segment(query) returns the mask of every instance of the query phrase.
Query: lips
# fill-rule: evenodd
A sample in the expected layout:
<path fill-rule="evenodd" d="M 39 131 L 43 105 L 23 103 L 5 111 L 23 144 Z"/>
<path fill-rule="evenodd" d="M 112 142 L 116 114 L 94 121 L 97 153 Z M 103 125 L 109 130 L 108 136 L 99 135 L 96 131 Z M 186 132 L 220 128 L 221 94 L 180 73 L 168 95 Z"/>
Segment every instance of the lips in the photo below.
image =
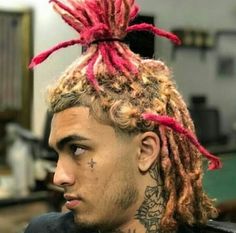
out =
<path fill-rule="evenodd" d="M 81 200 L 81 199 L 75 196 L 65 194 L 64 197 L 67 201 L 66 202 L 65 204 L 66 208 L 70 209 L 74 209 L 75 208 L 80 204 Z"/>
<path fill-rule="evenodd" d="M 65 204 L 66 208 L 71 209 L 73 209 L 77 207 L 80 203 L 80 201 L 78 200 L 70 200 L 72 201 L 67 201 Z"/>

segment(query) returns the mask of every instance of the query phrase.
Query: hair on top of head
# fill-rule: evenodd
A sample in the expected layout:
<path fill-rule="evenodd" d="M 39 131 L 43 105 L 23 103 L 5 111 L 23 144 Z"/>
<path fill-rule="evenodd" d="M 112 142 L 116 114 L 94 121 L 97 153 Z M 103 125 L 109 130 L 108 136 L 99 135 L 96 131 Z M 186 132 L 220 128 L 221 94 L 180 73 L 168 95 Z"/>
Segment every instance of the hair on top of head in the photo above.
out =
<path fill-rule="evenodd" d="M 144 59 L 132 52 L 122 40 L 128 32 L 145 30 L 167 38 L 178 44 L 179 40 L 175 35 L 145 23 L 129 26 L 130 22 L 137 16 L 139 9 L 134 0 L 51 0 L 56 11 L 60 14 L 64 21 L 72 27 L 79 33 L 80 38 L 62 43 L 40 54 L 33 59 L 30 65 L 31 68 L 42 62 L 49 56 L 58 49 L 76 44 L 86 45 L 86 49 L 82 54 L 62 75 L 55 85 L 49 89 L 48 96 L 49 107 L 52 112 L 58 112 L 73 106 L 86 106 L 97 119 L 125 132 L 134 133 L 150 130 L 154 131 L 159 135 L 161 143 L 161 154 L 158 158 L 158 165 L 163 181 L 163 188 L 166 195 L 166 209 L 161 222 L 162 228 L 166 233 L 174 230 L 179 222 L 191 224 L 204 223 L 215 215 L 216 211 L 211 200 L 204 194 L 202 186 L 202 165 L 201 154 L 210 160 L 209 169 L 216 169 L 222 167 L 219 159 L 207 151 L 198 141 L 194 132 L 194 127 L 186 105 L 176 87 L 169 69 L 162 61 L 151 59 Z"/>
<path fill-rule="evenodd" d="M 31 68 L 42 62 L 51 54 L 55 51 L 61 48 L 76 44 L 87 46 L 87 50 L 84 55 L 84 59 L 80 59 L 80 62 L 77 62 L 77 70 L 85 74 L 87 79 L 96 91 L 102 91 L 97 79 L 99 75 L 99 70 L 102 70 L 103 75 L 106 74 L 110 76 L 122 75 L 129 79 L 133 79 L 139 77 L 140 60 L 139 56 L 131 52 L 127 45 L 121 42 L 128 32 L 145 30 L 167 38 L 180 45 L 180 40 L 173 34 L 157 28 L 152 25 L 144 23 L 129 26 L 129 23 L 137 16 L 139 9 L 134 0 L 65 0 L 66 4 L 58 0 L 49 0 L 53 4 L 54 8 L 68 24 L 72 27 L 80 34 L 80 38 L 62 43 L 47 51 L 40 54 L 33 59 L 30 65 Z M 184 135 L 190 139 L 194 144 L 211 162 L 210 169 L 214 169 L 220 167 L 221 165 L 219 160 L 205 150 L 203 148 L 196 139 L 192 140 L 193 137 L 191 132 L 185 132 Z M 149 117 L 149 119 L 159 124 L 162 122 L 155 117 Z M 165 120 L 167 123 L 168 127 L 174 126 L 171 123 Z"/>
<path fill-rule="evenodd" d="M 121 73 L 129 77 L 131 73 L 134 77 L 137 73 L 138 69 L 134 58 L 138 59 L 138 57 L 130 54 L 125 45 L 120 43 L 114 43 L 117 41 L 121 41 L 130 31 L 139 31 L 144 30 L 167 38 L 178 44 L 180 43 L 178 37 L 173 34 L 157 28 L 152 25 L 144 23 L 136 25 L 129 26 L 129 23 L 137 16 L 139 9 L 134 0 L 88 0 L 84 1 L 72 0 L 65 0 L 66 4 L 58 0 L 50 0 L 53 5 L 55 10 L 60 14 L 64 21 L 78 32 L 81 38 L 60 43 L 60 44 L 40 54 L 31 61 L 30 68 L 31 68 L 42 62 L 51 54 L 58 49 L 76 44 L 80 44 L 89 48 L 96 44 L 96 48 L 89 58 L 88 58 L 84 65 L 87 65 L 87 77 L 96 90 L 100 89 L 94 74 L 94 65 L 102 58 L 109 74 L 114 74 L 117 72 Z"/>

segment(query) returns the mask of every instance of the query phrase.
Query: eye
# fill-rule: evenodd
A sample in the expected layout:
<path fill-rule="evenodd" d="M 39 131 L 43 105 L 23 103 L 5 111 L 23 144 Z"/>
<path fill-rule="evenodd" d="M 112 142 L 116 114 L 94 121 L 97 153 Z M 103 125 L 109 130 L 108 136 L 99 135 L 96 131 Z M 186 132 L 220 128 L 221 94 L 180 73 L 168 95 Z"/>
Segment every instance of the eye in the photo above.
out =
<path fill-rule="evenodd" d="M 82 154 L 87 150 L 81 147 L 82 146 L 75 145 L 71 145 L 70 148 L 71 152 L 73 155 L 74 156 L 78 156 Z"/>

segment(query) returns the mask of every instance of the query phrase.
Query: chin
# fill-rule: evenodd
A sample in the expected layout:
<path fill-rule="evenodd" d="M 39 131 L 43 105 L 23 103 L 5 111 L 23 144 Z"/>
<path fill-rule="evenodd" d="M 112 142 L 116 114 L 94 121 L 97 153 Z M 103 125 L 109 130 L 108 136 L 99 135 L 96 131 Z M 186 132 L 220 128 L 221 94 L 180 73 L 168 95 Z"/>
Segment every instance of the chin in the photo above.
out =
<path fill-rule="evenodd" d="M 109 223 L 108 219 L 104 220 L 96 218 L 91 217 L 93 216 L 84 215 L 80 215 L 74 212 L 74 220 L 76 224 L 77 224 L 79 228 L 84 230 L 88 230 L 88 232 L 100 230 L 108 230 L 113 229 L 115 224 Z"/>
<path fill-rule="evenodd" d="M 77 211 L 74 211 L 74 220 L 76 224 L 77 224 L 79 228 L 88 229 L 94 229 L 98 227 L 98 225 L 100 225 L 95 219 L 91 219 L 93 218 L 87 214 L 80 214 L 75 212 Z"/>

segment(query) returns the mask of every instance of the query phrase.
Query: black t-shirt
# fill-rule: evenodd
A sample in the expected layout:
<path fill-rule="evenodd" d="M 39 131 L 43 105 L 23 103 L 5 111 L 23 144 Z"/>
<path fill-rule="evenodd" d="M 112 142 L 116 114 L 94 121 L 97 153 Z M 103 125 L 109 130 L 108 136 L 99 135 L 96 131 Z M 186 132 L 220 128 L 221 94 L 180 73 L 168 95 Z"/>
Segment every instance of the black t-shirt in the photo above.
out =
<path fill-rule="evenodd" d="M 67 213 L 51 213 L 45 214 L 32 220 L 28 226 L 25 231 L 25 233 L 97 233 L 97 231 L 91 231 L 93 230 L 86 231 L 79 229 L 75 223 L 74 224 L 74 219 L 72 211 Z M 179 229 L 177 233 L 214 233 L 221 232 L 236 233 L 236 225 L 229 223 L 223 223 L 212 221 L 210 221 L 208 225 L 204 227 L 197 227 L 183 226 L 179 227 Z"/>
<path fill-rule="evenodd" d="M 74 221 L 73 212 L 69 212 L 64 214 L 60 213 L 51 213 L 45 214 L 36 218 L 31 221 L 27 228 L 26 227 L 25 233 L 88 233 L 88 232 L 83 231 L 79 230 Z M 181 227 L 178 232 L 179 233 L 194 233 L 194 231 L 189 227 Z M 92 232 L 90 229 L 89 233 L 97 233 L 98 232 Z"/>

